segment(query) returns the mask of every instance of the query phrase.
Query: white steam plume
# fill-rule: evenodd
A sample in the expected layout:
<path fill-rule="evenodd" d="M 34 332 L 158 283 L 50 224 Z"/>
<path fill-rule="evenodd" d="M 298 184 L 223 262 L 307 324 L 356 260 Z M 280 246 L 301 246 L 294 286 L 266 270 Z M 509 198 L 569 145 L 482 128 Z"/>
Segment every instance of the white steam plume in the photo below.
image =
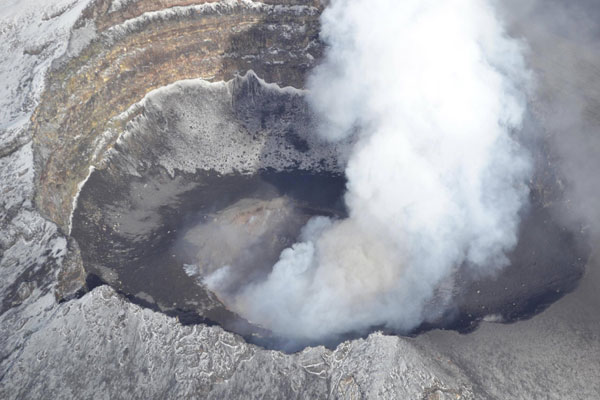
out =
<path fill-rule="evenodd" d="M 527 179 L 531 170 L 526 156 L 510 133 L 520 127 L 525 106 L 524 88 L 529 81 L 520 43 L 507 36 L 489 1 L 483 0 L 333 0 L 322 15 L 322 37 L 329 46 L 324 63 L 316 69 L 309 81 L 311 105 L 323 121 L 321 133 L 328 140 L 338 140 L 353 134 L 359 135 L 346 168 L 348 182 L 346 198 L 350 218 L 337 222 L 321 217 L 312 219 L 304 229 L 299 243 L 285 250 L 266 281 L 250 283 L 236 294 L 221 293 L 220 284 L 227 274 L 212 276 L 206 281 L 226 304 L 253 322 L 258 323 L 285 337 L 306 341 L 327 339 L 343 333 L 382 325 L 398 330 L 409 330 L 428 318 L 426 305 L 433 300 L 436 287 L 450 279 L 454 270 L 463 263 L 483 271 L 492 271 L 507 264 L 505 253 L 516 244 L 520 210 L 528 199 Z"/>

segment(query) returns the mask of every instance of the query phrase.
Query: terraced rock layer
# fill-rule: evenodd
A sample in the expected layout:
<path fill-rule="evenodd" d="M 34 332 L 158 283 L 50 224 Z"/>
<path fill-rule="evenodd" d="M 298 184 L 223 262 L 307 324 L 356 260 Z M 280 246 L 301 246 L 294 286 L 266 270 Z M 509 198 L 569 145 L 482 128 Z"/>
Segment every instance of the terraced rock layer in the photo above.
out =
<path fill-rule="evenodd" d="M 322 53 L 322 47 L 318 39 L 320 9 L 312 1 L 274 5 L 247 1 L 228 1 L 180 6 L 153 11 L 125 20 L 129 17 L 159 7 L 158 2 L 133 2 L 118 11 L 111 11 L 107 1 L 98 1 L 83 14 L 91 19 L 81 19 L 77 28 L 93 37 L 89 45 L 77 42 L 77 32 L 73 35 L 70 46 L 77 55 L 56 61 L 47 78 L 47 88 L 32 119 L 32 130 L 36 159 L 36 203 L 43 214 L 56 223 L 66 232 L 78 183 L 85 179 L 89 169 L 114 142 L 127 121 L 112 119 L 126 110 L 151 90 L 186 78 L 201 78 L 211 81 L 227 80 L 250 69 L 268 81 L 302 88 L 306 73 Z M 173 1 L 173 5 L 191 3 Z"/>

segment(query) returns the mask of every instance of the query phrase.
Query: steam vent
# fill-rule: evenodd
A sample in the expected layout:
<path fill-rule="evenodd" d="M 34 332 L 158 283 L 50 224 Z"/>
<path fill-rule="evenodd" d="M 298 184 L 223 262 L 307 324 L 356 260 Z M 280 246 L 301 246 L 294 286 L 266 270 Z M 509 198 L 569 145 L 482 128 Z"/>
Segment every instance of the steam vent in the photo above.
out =
<path fill-rule="evenodd" d="M 483 16 L 502 20 L 501 40 L 514 40 L 526 77 L 513 87 L 501 87 L 503 96 L 518 90 L 522 114 L 517 124 L 501 116 L 493 120 L 510 141 L 510 154 L 523 151 L 523 179 L 514 184 L 503 171 L 498 181 L 523 194 L 513 216 L 515 229 L 497 246 L 502 257 L 480 257 L 474 249 L 495 247 L 466 235 L 472 214 L 481 222 L 488 214 L 469 211 L 470 199 L 461 204 L 463 183 L 451 180 L 449 202 L 458 204 L 460 218 L 449 236 L 465 248 L 451 247 L 448 268 L 417 269 L 410 275 L 412 261 L 435 259 L 443 225 L 419 235 L 408 235 L 419 224 L 412 204 L 392 205 L 407 216 L 406 240 L 388 272 L 388 240 L 394 243 L 396 214 L 384 219 L 354 198 L 366 190 L 372 203 L 393 187 L 395 194 L 414 191 L 390 178 L 381 188 L 362 189 L 361 160 L 368 159 L 367 183 L 377 180 L 378 158 L 366 152 L 381 139 L 389 100 L 397 104 L 387 60 L 410 65 L 408 46 L 406 63 L 384 55 L 403 40 L 376 36 L 386 24 L 406 26 L 399 2 L 355 0 L 342 7 L 342 0 L 47 0 L 6 1 L 0 7 L 0 213 L 0 399 L 89 398 L 132 399 L 198 398 L 347 399 L 600 399 L 599 268 L 594 253 L 598 229 L 595 180 L 576 177 L 597 175 L 598 138 L 587 135 L 600 127 L 597 32 L 571 29 L 567 1 L 555 0 L 549 8 L 538 4 L 490 6 L 486 0 L 466 1 Z M 348 99 L 360 93 L 343 114 L 354 114 L 351 132 L 337 138 L 332 132 L 346 120 L 318 106 Z M 430 106 L 422 119 L 415 108 L 403 129 L 419 126 L 435 127 L 438 107 Z M 423 295 L 410 304 L 394 291 L 400 276 L 412 280 L 407 286 Z M 432 34 L 452 38 L 454 13 L 448 11 Z M 347 62 L 361 74 L 325 75 L 326 67 Z M 443 160 L 443 139 L 432 146 L 420 141 L 417 150 Z M 506 205 L 493 195 L 496 185 L 475 198 L 498 209 Z M 370 59 L 339 57 L 360 53 L 363 37 L 378 38 L 376 47 L 366 40 Z M 580 14 L 600 15 L 600 10 L 584 1 L 576 1 Z M 318 258 L 330 241 L 345 253 Z M 411 157 L 403 146 L 387 145 L 384 153 Z M 368 21 L 389 5 L 389 21 Z M 480 162 L 460 157 L 460 172 Z M 453 146 L 455 154 L 469 154 L 469 143 Z M 434 221 L 438 209 L 429 206 L 425 221 Z M 469 115 L 488 113 L 476 103 Z M 435 80 L 434 97 L 446 87 Z M 344 268 L 319 270 L 324 262 Z M 324 318 L 318 305 L 325 304 L 330 311 Z M 395 77 L 410 72 L 392 67 Z M 381 91 L 370 84 L 387 80 Z M 283 314 L 293 322 L 277 323 Z M 513 50 L 502 48 L 500 60 Z"/>

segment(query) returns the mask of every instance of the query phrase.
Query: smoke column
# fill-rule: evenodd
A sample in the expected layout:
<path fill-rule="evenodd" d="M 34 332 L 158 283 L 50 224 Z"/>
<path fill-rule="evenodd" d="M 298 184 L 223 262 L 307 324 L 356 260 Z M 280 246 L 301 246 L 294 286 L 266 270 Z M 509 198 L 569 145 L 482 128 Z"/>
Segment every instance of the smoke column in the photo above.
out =
<path fill-rule="evenodd" d="M 520 210 L 527 203 L 530 162 L 512 135 L 521 125 L 526 103 L 524 91 L 531 81 L 522 56 L 523 44 L 508 37 L 489 0 L 424 1 L 420 0 L 333 0 L 322 15 L 322 39 L 329 45 L 324 61 L 309 78 L 309 100 L 321 123 L 320 134 L 329 141 L 357 136 L 346 168 L 348 218 L 340 221 L 317 216 L 305 226 L 298 243 L 283 251 L 267 280 L 249 283 L 235 294 L 222 293 L 229 266 L 215 272 L 204 281 L 232 310 L 280 335 L 299 341 L 323 340 L 350 331 L 362 331 L 376 325 L 402 331 L 410 330 L 443 308 L 447 299 L 439 287 L 451 285 L 453 273 L 461 264 L 481 273 L 492 273 L 508 263 L 505 253 L 516 244 Z"/>

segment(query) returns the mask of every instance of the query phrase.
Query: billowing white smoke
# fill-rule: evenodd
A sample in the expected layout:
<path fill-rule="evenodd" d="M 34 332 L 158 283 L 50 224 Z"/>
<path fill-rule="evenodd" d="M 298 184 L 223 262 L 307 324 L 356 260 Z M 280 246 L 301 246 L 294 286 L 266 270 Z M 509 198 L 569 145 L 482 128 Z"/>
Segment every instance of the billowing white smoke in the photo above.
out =
<path fill-rule="evenodd" d="M 353 134 L 358 135 L 346 171 L 348 182 L 346 198 L 350 218 L 336 222 L 323 217 L 313 218 L 304 229 L 299 242 L 284 251 L 266 281 L 250 283 L 234 296 L 219 292 L 220 284 L 226 276 L 221 269 L 205 281 L 232 308 L 250 320 L 289 338 L 308 341 L 323 339 L 353 330 L 362 330 L 376 325 L 401 330 L 410 330 L 427 318 L 433 302 L 443 308 L 444 299 L 436 288 L 451 281 L 453 271 L 462 264 L 490 272 L 507 264 L 505 253 L 516 244 L 520 210 L 528 198 L 527 180 L 530 170 L 527 158 L 510 133 L 520 127 L 525 105 L 524 86 L 529 82 L 519 42 L 507 37 L 488 0 L 334 0 L 322 15 L 322 37 L 329 46 L 324 63 L 315 70 L 309 82 L 311 103 L 323 122 L 321 135 L 330 140 L 338 140 Z"/>

